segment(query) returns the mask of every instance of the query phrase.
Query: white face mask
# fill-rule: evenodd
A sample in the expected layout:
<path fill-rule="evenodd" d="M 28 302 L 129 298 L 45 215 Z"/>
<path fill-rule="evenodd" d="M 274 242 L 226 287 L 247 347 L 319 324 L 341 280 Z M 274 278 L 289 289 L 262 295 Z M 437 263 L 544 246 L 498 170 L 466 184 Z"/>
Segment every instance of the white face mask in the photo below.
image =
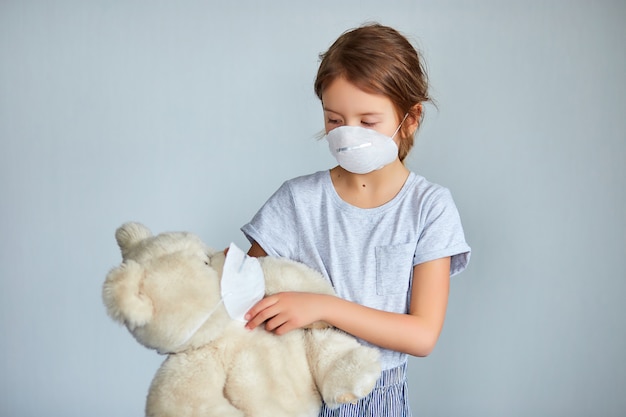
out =
<path fill-rule="evenodd" d="M 396 160 L 399 151 L 397 145 L 393 139 L 399 130 L 408 115 L 407 114 L 391 137 L 385 135 L 372 129 L 364 128 L 360 126 L 339 126 L 330 131 L 326 136 L 331 154 L 336 158 L 340 166 L 350 172 L 357 174 L 365 174 L 380 169 Z"/>
<path fill-rule="evenodd" d="M 244 317 L 249 309 L 264 297 L 265 291 L 265 284 L 263 271 L 258 259 L 247 255 L 233 243 L 231 243 L 224 264 L 221 281 L 221 294 L 226 310 L 232 319 L 245 322 Z"/>

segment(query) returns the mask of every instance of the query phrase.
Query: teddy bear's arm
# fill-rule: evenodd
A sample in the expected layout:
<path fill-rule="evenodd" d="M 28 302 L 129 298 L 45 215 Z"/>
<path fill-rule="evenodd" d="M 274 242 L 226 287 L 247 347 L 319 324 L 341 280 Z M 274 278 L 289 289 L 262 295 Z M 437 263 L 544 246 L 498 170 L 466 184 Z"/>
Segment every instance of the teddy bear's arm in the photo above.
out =
<path fill-rule="evenodd" d="M 195 416 L 218 417 L 244 417 L 243 413 L 232 405 L 224 395 L 224 386 L 226 375 L 222 365 L 206 350 L 201 349 L 193 352 L 170 355 L 160 368 L 152 382 L 148 396 L 146 408 L 146 417 L 190 417 Z"/>
<path fill-rule="evenodd" d="M 307 292 L 331 295 L 336 295 L 332 286 L 320 273 L 301 263 L 289 259 L 266 256 L 259 259 L 263 269 L 265 279 L 266 291 L 266 296 L 287 291 Z M 303 327 L 306 329 L 323 329 L 332 327 L 325 322 L 319 321 Z"/>
<path fill-rule="evenodd" d="M 308 292 L 332 295 L 335 295 L 332 285 L 318 272 L 307 266 L 301 263 L 283 258 L 266 257 L 258 259 L 261 263 L 265 278 L 266 290 L 266 295 L 269 295 L 285 291 L 291 291 Z"/>

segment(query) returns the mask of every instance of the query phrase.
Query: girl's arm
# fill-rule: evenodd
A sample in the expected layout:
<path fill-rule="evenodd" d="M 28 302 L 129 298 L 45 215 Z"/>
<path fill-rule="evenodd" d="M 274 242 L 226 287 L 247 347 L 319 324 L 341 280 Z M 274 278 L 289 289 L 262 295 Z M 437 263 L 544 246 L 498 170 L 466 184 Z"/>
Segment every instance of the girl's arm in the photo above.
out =
<path fill-rule="evenodd" d="M 265 322 L 265 329 L 279 335 L 310 324 L 316 321 L 323 321 L 357 337 L 384 348 L 402 352 L 417 356 L 426 356 L 433 350 L 442 329 L 448 300 L 450 277 L 450 258 L 446 257 L 421 264 L 415 266 L 411 294 L 411 301 L 408 314 L 387 312 L 367 307 L 333 296 L 318 294 L 291 292 L 285 292 L 266 297 L 254 306 L 247 314 L 248 328 L 252 329 Z M 263 256 L 266 252 L 255 242 L 248 253 L 252 256 Z"/>

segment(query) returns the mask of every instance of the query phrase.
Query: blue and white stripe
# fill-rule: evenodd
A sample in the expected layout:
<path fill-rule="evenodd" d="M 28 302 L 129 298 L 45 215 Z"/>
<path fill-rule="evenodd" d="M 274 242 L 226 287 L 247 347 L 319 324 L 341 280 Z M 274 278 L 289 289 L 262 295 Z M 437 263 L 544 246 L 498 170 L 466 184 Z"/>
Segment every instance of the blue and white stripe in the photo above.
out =
<path fill-rule="evenodd" d="M 363 398 L 355 404 L 345 404 L 338 408 L 334 409 L 330 409 L 323 405 L 318 417 L 411 417 L 411 413 L 408 401 L 407 392 L 406 369 L 406 363 L 399 367 L 383 371 L 372 392 L 367 396 Z"/>

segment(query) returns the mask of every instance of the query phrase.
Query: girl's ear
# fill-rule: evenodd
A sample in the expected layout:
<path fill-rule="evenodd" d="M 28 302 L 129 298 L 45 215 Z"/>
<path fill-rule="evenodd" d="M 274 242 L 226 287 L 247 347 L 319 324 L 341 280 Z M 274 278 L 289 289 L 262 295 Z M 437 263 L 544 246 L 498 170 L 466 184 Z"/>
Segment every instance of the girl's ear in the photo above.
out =
<path fill-rule="evenodd" d="M 422 118 L 423 107 L 421 103 L 418 103 L 409 110 L 409 114 L 406 120 L 408 131 L 412 136 L 419 127 L 421 122 Z"/>

